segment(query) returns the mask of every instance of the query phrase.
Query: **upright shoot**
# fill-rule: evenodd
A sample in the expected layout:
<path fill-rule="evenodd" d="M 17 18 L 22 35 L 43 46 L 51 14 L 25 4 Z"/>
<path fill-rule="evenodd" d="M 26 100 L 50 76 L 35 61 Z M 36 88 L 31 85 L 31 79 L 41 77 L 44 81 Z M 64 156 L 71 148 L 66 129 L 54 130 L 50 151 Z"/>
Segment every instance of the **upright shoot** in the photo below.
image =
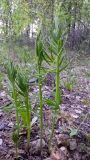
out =
<path fill-rule="evenodd" d="M 18 135 L 19 133 L 19 117 L 18 106 L 18 102 L 17 98 L 18 100 L 17 95 L 16 82 L 17 70 L 12 61 L 10 61 L 7 65 L 6 67 L 8 78 L 11 84 L 12 88 L 12 96 L 13 100 L 16 110 L 16 127 L 18 131 Z"/>
<path fill-rule="evenodd" d="M 59 24 L 57 20 L 58 20 L 58 17 L 56 21 L 55 19 L 55 25 L 53 30 L 50 36 L 49 50 L 51 54 L 52 52 L 53 62 L 55 66 L 55 69 L 53 69 L 53 72 L 57 73 L 56 74 L 55 82 L 56 86 L 55 93 L 55 97 L 54 101 L 50 100 L 46 100 L 46 102 L 47 104 L 52 106 L 53 108 L 54 113 L 53 115 L 52 126 L 52 130 L 50 140 L 49 146 L 50 148 L 52 138 L 53 136 L 55 124 L 57 113 L 58 112 L 60 108 L 60 104 L 62 103 L 61 90 L 61 84 L 60 77 L 61 79 L 60 74 L 63 70 L 64 71 L 67 66 L 67 63 L 65 62 L 64 47 L 63 33 L 64 32 L 60 29 Z"/>
<path fill-rule="evenodd" d="M 43 105 L 42 90 L 42 73 L 43 61 L 44 61 L 48 63 L 51 61 L 50 57 L 46 52 L 43 45 L 41 38 L 41 33 L 39 33 L 38 37 L 37 35 L 36 46 L 36 54 L 37 60 L 38 74 L 38 78 L 39 92 L 40 107 L 40 128 L 41 132 L 40 130 L 41 134 L 40 132 L 41 143 L 40 141 L 41 150 L 42 152 L 42 143 L 43 129 Z"/>
<path fill-rule="evenodd" d="M 27 126 L 26 125 L 27 129 L 27 148 L 29 148 L 30 140 L 31 125 L 31 104 L 29 98 L 29 87 L 28 78 L 24 75 L 22 73 L 18 73 L 17 80 L 18 90 L 19 94 L 23 96 L 25 106 L 26 110 L 26 118 L 25 116 L 26 120 L 26 124 Z"/>
<path fill-rule="evenodd" d="M 43 45 L 40 39 L 40 34 L 39 34 L 36 41 L 36 53 L 37 59 L 38 73 L 38 78 L 39 92 L 40 107 L 40 131 L 41 129 L 40 133 L 41 131 L 40 136 L 41 142 L 40 140 L 41 152 L 42 150 L 42 140 L 43 132 L 42 134 L 43 130 L 43 107 L 42 92 L 42 76 L 41 71 L 42 67 L 42 63 L 44 59 L 43 50 Z"/>

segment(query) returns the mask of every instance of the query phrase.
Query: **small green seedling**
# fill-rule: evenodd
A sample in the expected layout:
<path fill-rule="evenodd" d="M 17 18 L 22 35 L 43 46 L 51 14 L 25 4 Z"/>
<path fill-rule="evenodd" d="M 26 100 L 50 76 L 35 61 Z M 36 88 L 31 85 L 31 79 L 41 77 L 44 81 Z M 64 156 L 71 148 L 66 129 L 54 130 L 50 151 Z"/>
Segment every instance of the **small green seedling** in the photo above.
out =
<path fill-rule="evenodd" d="M 65 86 L 68 91 L 72 91 L 73 89 L 73 83 L 69 82 L 65 82 L 64 84 Z"/>
<path fill-rule="evenodd" d="M 69 128 L 70 130 L 70 137 L 77 136 L 78 134 L 78 129 L 73 128 Z"/>
<path fill-rule="evenodd" d="M 89 105 L 89 101 L 86 97 L 86 99 L 82 99 L 84 100 L 82 101 L 84 105 Z"/>
<path fill-rule="evenodd" d="M 67 90 L 72 91 L 76 83 L 76 81 L 74 77 L 72 76 L 74 75 L 68 75 L 70 76 L 66 78 L 68 79 L 64 82 L 64 84 Z M 68 72 L 68 74 L 69 74 L 69 73 Z"/>

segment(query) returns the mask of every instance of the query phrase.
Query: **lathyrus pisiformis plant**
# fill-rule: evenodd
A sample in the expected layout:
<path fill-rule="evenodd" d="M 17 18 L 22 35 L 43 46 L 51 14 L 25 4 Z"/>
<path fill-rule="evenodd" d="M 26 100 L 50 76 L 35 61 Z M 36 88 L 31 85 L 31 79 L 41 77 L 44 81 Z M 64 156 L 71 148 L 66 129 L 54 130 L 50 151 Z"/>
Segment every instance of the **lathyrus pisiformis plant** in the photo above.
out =
<path fill-rule="evenodd" d="M 56 75 L 55 82 L 56 86 L 55 93 L 55 99 L 53 101 L 49 99 L 46 99 L 46 103 L 51 106 L 53 107 L 53 111 L 54 111 L 53 115 L 52 130 L 50 140 L 49 146 L 50 148 L 52 138 L 53 136 L 55 124 L 57 113 L 58 112 L 60 108 L 60 104 L 62 103 L 61 90 L 60 74 L 60 73 L 66 69 L 67 65 L 65 58 L 64 51 L 64 47 L 63 32 L 60 28 L 59 26 L 58 19 L 58 17 L 55 21 L 55 25 L 53 30 L 50 36 L 49 49 L 50 52 L 52 56 L 53 62 L 53 63 L 55 67 L 53 70 L 54 73 L 55 71 Z"/>
<path fill-rule="evenodd" d="M 40 32 L 37 37 L 36 42 L 36 52 L 37 62 L 38 74 L 38 78 L 39 92 L 40 107 L 40 114 L 39 112 L 40 120 L 40 136 L 41 142 L 40 141 L 41 151 L 42 153 L 42 144 L 43 130 L 43 105 L 42 90 L 42 80 L 43 82 L 42 77 L 42 73 L 43 63 L 44 61 L 48 63 L 51 62 L 52 59 L 50 57 L 45 51 L 42 40 L 41 39 L 41 32 Z"/>
<path fill-rule="evenodd" d="M 11 98 L 12 97 L 16 110 L 16 128 L 18 132 L 18 136 L 19 134 L 19 127 L 20 129 L 19 122 L 19 115 L 18 108 L 19 106 L 18 101 L 18 97 L 17 99 L 18 95 L 16 87 L 16 83 L 17 71 L 17 66 L 14 65 L 12 61 L 9 61 L 7 65 L 6 64 L 7 75 L 12 89 L 11 93 L 12 92 Z"/>
<path fill-rule="evenodd" d="M 61 105 L 62 100 L 60 88 L 61 87 L 60 78 L 60 73 L 66 69 L 67 65 L 66 60 L 65 62 L 64 47 L 63 32 L 58 28 L 60 27 L 56 27 L 53 31 L 51 35 L 50 44 L 50 48 L 49 48 L 53 55 L 54 62 L 55 66 L 55 70 L 54 71 L 56 74 L 56 82 L 55 80 L 56 85 L 55 100 L 55 101 L 59 107 L 60 103 Z"/>
<path fill-rule="evenodd" d="M 18 72 L 17 79 L 18 92 L 23 98 L 23 100 L 24 106 L 21 106 L 20 110 L 21 118 L 22 118 L 24 123 L 26 126 L 25 126 L 27 129 L 27 150 L 29 148 L 30 140 L 31 125 L 31 113 L 32 109 L 29 97 L 29 86 L 28 77 L 27 77 L 22 73 L 20 72 L 19 74 Z"/>

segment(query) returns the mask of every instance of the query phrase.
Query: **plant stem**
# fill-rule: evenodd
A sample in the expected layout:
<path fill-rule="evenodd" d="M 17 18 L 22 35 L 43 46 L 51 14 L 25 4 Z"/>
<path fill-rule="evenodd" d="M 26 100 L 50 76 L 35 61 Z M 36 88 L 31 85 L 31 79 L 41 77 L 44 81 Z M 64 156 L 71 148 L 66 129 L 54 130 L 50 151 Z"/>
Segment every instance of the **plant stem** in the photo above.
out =
<path fill-rule="evenodd" d="M 41 153 L 42 151 L 42 138 L 43 132 L 42 134 L 43 130 L 43 108 L 42 95 L 42 84 L 41 77 L 40 72 L 41 74 L 40 70 L 40 66 L 39 68 L 39 91 L 40 105 L 40 128 L 41 132 L 40 135 L 41 133 L 40 137 L 41 141 L 40 140 Z"/>
<path fill-rule="evenodd" d="M 54 131 L 55 123 L 56 114 L 55 112 L 52 122 L 52 128 L 50 137 L 49 144 L 49 150 L 50 150 L 52 138 L 53 138 Z"/>
<path fill-rule="evenodd" d="M 56 66 L 57 64 L 56 69 L 56 89 L 55 100 L 58 106 L 59 106 L 59 105 L 61 102 L 61 98 L 60 91 L 59 87 L 60 83 L 59 70 L 59 56 L 57 56 L 57 62 Z"/>
<path fill-rule="evenodd" d="M 31 124 L 31 104 L 29 102 L 28 92 L 26 98 L 25 96 L 25 101 L 27 112 L 27 148 L 29 148 L 30 138 Z"/>
<path fill-rule="evenodd" d="M 59 72 L 60 74 L 59 69 L 59 55 L 57 55 L 56 69 L 56 90 L 55 97 L 55 101 L 57 105 L 57 108 L 55 109 L 54 116 L 52 124 L 52 129 L 49 143 L 49 149 L 50 151 L 51 142 L 53 137 L 55 124 L 55 121 L 57 113 L 57 109 L 59 109 L 59 106 L 61 102 L 61 96 L 59 87 L 60 83 L 60 79 L 59 75 L 60 77 Z"/>
<path fill-rule="evenodd" d="M 19 136 L 19 120 L 18 107 L 17 96 L 15 88 L 15 85 L 13 83 L 13 93 L 14 99 L 16 110 L 16 122 L 18 133 Z"/>

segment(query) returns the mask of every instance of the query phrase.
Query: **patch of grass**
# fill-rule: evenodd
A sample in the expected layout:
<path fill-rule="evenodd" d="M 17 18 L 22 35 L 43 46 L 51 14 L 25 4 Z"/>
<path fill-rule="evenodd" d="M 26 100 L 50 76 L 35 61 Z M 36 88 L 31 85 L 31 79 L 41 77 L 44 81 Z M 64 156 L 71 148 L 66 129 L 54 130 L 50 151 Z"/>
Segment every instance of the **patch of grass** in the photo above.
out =
<path fill-rule="evenodd" d="M 70 91 L 72 91 L 73 90 L 76 83 L 76 81 L 74 77 L 72 76 L 71 78 L 71 76 L 68 78 L 67 79 L 64 83 L 65 88 Z"/>
<path fill-rule="evenodd" d="M 65 82 L 64 84 L 66 89 L 70 91 L 74 90 L 73 89 L 73 83 L 69 82 Z"/>

